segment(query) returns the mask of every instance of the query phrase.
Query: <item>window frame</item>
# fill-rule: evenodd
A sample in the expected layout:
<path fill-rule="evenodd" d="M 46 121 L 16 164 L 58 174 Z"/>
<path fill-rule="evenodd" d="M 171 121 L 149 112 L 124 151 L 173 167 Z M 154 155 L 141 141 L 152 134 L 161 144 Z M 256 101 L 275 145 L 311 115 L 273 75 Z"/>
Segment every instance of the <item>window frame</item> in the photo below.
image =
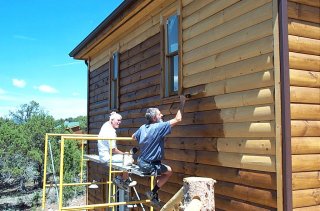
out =
<path fill-rule="evenodd" d="M 111 110 L 118 111 L 119 109 L 119 77 L 120 61 L 119 56 L 120 58 L 119 52 L 117 51 L 113 53 L 110 59 L 109 78 L 109 109 Z"/>
<path fill-rule="evenodd" d="M 181 18 L 180 11 L 177 7 L 173 8 L 165 14 L 162 14 L 160 21 L 160 30 L 161 44 L 160 42 L 161 48 L 161 68 L 162 72 L 161 83 L 162 86 L 161 91 L 161 98 L 174 98 L 182 93 L 182 52 L 181 25 Z M 178 24 L 177 28 L 178 34 L 177 45 L 178 43 L 178 48 L 176 51 L 169 53 L 168 44 L 168 33 L 167 22 L 171 16 L 177 16 Z M 168 67 L 170 63 L 170 58 L 174 59 L 175 56 L 178 56 L 178 90 L 174 91 L 172 80 L 174 80 L 172 76 L 173 76 L 172 72 L 175 70 Z"/>

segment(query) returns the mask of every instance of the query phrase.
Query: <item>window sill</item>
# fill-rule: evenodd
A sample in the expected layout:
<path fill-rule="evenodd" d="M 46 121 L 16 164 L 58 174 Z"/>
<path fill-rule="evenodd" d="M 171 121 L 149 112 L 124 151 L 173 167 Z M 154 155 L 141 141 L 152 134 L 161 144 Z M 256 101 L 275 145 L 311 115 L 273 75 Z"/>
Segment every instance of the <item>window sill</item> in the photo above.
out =
<path fill-rule="evenodd" d="M 163 104 L 167 104 L 176 102 L 180 102 L 180 100 L 179 95 L 174 95 L 176 96 L 164 97 L 161 99 L 162 103 Z"/>

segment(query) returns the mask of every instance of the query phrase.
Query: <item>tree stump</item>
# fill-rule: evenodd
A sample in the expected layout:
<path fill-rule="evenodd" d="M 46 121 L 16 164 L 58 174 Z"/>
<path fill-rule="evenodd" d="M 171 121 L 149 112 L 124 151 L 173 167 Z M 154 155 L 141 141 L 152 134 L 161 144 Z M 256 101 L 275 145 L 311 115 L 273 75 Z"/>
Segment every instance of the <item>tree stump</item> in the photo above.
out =
<path fill-rule="evenodd" d="M 197 177 L 188 177 L 183 179 L 183 184 L 184 202 L 183 206 L 186 210 L 190 210 L 190 209 L 194 210 L 209 211 L 213 211 L 215 210 L 214 189 L 214 183 L 216 183 L 216 181 L 211 178 Z M 193 207 L 188 208 L 189 205 Z M 197 205 L 198 209 L 194 207 Z M 201 204 L 200 204 L 198 200 L 200 200 Z"/>

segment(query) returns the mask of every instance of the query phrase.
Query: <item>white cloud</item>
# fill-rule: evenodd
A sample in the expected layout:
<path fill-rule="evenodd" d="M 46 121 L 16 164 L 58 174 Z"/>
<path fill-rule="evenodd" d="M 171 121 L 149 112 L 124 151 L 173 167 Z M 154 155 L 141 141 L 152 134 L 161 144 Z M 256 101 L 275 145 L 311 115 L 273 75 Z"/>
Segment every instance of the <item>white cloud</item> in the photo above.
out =
<path fill-rule="evenodd" d="M 79 96 L 81 94 L 77 92 L 73 92 L 72 95 L 73 96 Z"/>
<path fill-rule="evenodd" d="M 16 79 L 12 79 L 12 82 L 14 86 L 21 88 L 25 87 L 26 83 L 24 80 Z"/>
<path fill-rule="evenodd" d="M 57 92 L 59 91 L 54 88 L 48 85 L 41 85 L 38 87 L 34 87 L 37 89 L 42 92 L 47 93 L 59 93 Z"/>

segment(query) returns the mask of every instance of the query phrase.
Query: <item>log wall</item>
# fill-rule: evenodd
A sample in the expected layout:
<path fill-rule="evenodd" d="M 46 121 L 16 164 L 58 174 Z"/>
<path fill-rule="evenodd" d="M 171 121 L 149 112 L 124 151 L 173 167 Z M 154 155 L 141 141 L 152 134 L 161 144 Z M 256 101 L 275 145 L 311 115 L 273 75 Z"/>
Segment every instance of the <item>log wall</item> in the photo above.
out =
<path fill-rule="evenodd" d="M 289 51 L 290 85 L 291 115 L 291 125 L 292 137 L 291 141 L 292 151 L 292 170 L 293 208 L 296 210 L 308 209 L 306 210 L 317 210 L 320 206 L 320 184 L 319 180 L 320 170 L 320 5 L 319 1 L 305 0 L 290 0 L 288 3 L 288 29 Z"/>
<path fill-rule="evenodd" d="M 247 0 L 241 1 L 237 0 L 223 1 L 217 0 L 213 1 L 182 1 L 182 42 L 183 56 L 182 60 L 183 72 L 183 89 L 191 89 L 199 85 L 204 86 L 205 92 L 192 98 L 186 102 L 186 113 L 181 124 L 174 128 L 166 144 L 167 150 L 165 156 L 175 171 L 183 175 L 209 176 L 217 180 L 215 191 L 216 208 L 220 210 L 233 210 L 237 208 L 256 210 L 272 210 L 277 208 L 276 161 L 276 145 L 274 99 L 273 24 L 273 4 L 271 0 L 253 1 Z M 176 178 L 172 178 L 169 182 L 173 183 Z"/>
<path fill-rule="evenodd" d="M 204 87 L 204 92 L 187 100 L 182 123 L 175 127 L 166 140 L 165 163 L 173 168 L 174 174 L 160 192 L 160 198 L 166 202 L 180 189 L 183 177 L 194 176 L 211 177 L 218 181 L 215 187 L 216 209 L 221 210 L 276 210 L 279 197 L 277 179 L 277 144 L 280 140 L 276 132 L 277 126 L 275 92 L 274 30 L 276 1 L 268 0 L 167 0 L 165 1 L 144 1 L 139 13 L 123 22 L 112 34 L 93 49 L 90 57 L 89 90 L 89 133 L 98 134 L 103 123 L 108 119 L 109 60 L 113 52 L 120 51 L 119 111 L 124 117 L 117 136 L 130 136 L 145 122 L 144 113 L 148 107 L 159 107 L 168 120 L 174 116 L 178 108 L 177 98 L 168 100 L 160 98 L 161 82 L 161 44 L 160 21 L 163 15 L 175 8 L 180 8 L 181 22 L 182 58 L 182 87 L 185 92 L 200 86 Z M 309 0 L 290 0 L 288 4 L 288 15 L 291 97 L 293 172 L 293 205 L 296 210 L 304 207 L 315 208 L 319 205 L 319 199 L 315 196 L 319 191 L 320 130 L 319 31 L 319 19 L 314 16 L 319 10 L 319 4 Z M 99 181 L 106 179 L 107 172 L 103 167 L 89 162 L 89 179 Z M 106 187 L 99 190 L 89 190 L 89 203 L 100 203 L 106 200 Z M 134 178 L 138 181 L 137 190 L 142 193 L 149 189 L 149 181 L 144 178 Z M 136 143 L 118 141 L 119 149 L 127 150 Z M 90 142 L 89 153 L 97 153 L 96 143 Z"/>

